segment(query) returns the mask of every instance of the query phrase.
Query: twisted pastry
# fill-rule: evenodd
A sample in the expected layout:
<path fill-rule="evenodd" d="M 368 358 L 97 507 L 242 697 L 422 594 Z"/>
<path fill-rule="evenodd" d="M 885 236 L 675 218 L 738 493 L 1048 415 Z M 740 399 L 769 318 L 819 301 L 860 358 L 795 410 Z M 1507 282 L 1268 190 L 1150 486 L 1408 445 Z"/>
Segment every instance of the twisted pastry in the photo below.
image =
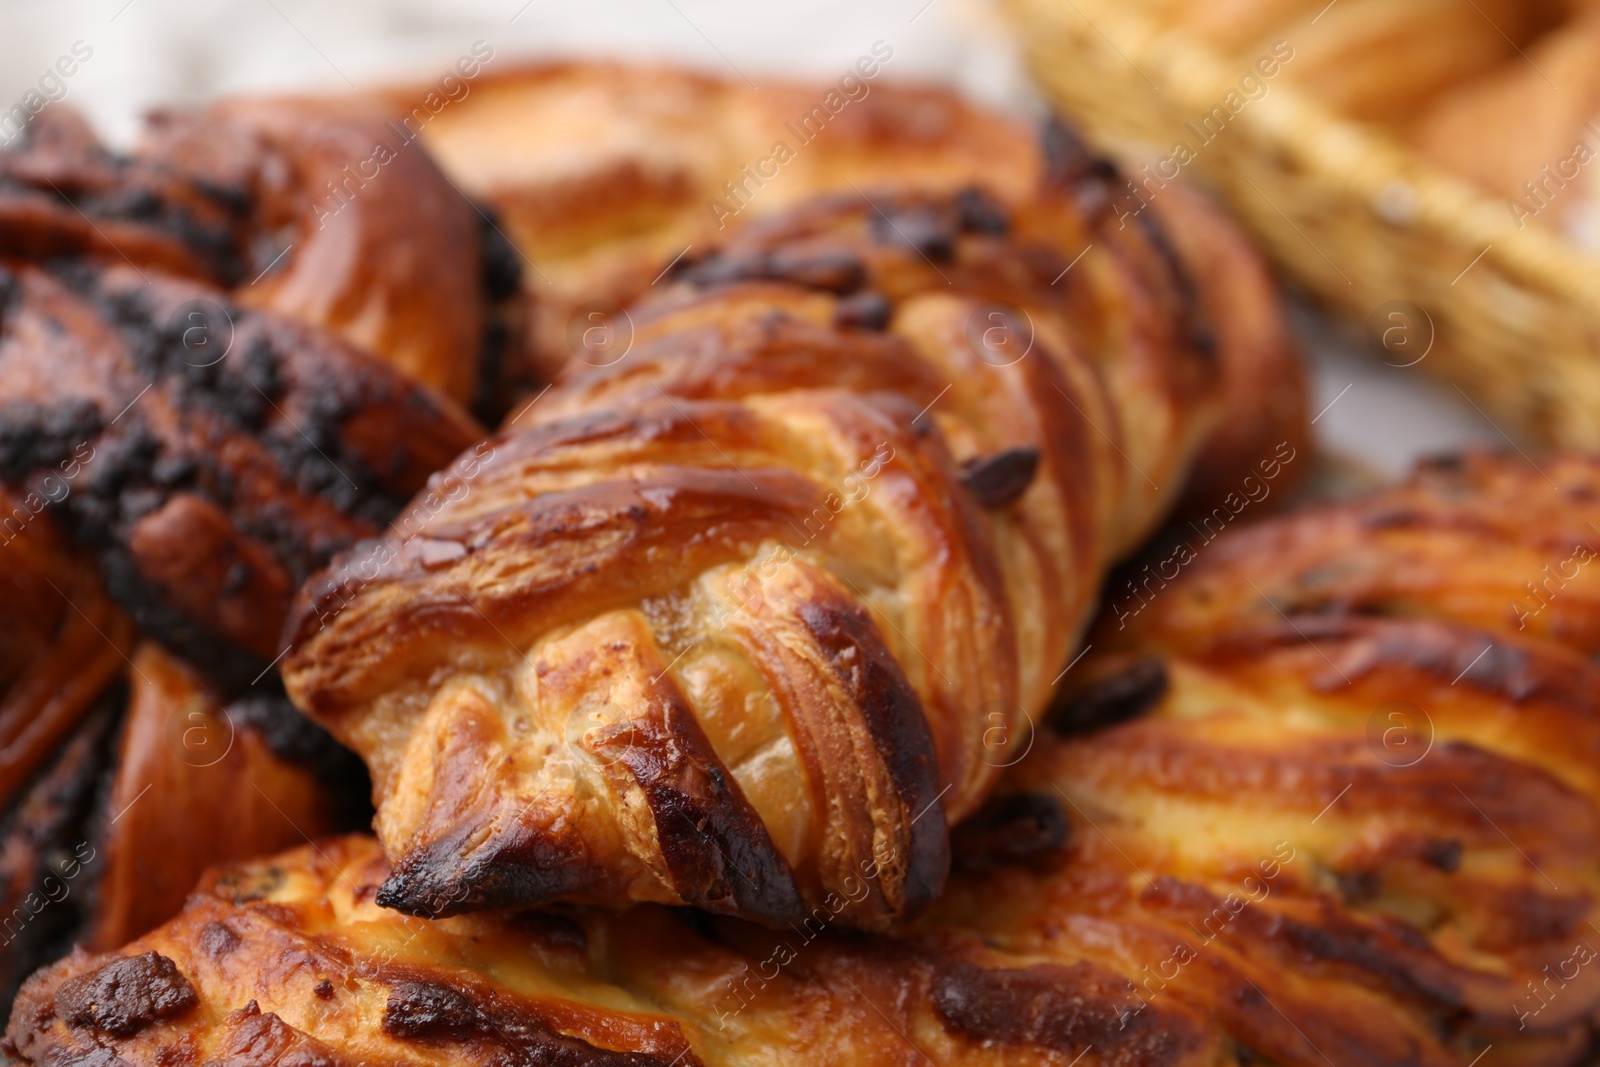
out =
<path fill-rule="evenodd" d="M 971 812 L 993 785 L 1001 759 L 984 745 L 1042 705 L 1071 648 L 1104 567 L 1148 531 L 1176 490 L 1214 415 L 1215 362 L 1190 343 L 1200 324 L 1166 246 L 1057 190 L 1015 211 L 974 189 L 952 196 L 838 196 L 746 229 L 711 254 L 682 261 L 671 292 L 632 311 L 632 349 L 609 365 L 577 372 L 456 465 L 458 492 L 406 514 L 379 543 L 344 554 L 298 597 L 282 669 L 291 699 L 365 759 L 374 777 L 378 833 L 396 864 L 379 902 L 432 916 L 570 898 L 615 906 L 652 899 L 783 924 L 827 900 L 845 924 L 875 927 L 918 910 L 940 892 L 948 863 L 946 824 Z"/>
<path fill-rule="evenodd" d="M 1589 1063 L 1600 1018 L 1600 751 L 1594 555 L 1600 548 L 1600 460 L 1471 456 L 1372 497 L 1229 533 L 1203 546 L 1132 621 L 1109 611 L 1022 761 L 952 840 L 957 868 L 946 896 L 920 921 L 891 935 L 843 932 L 825 908 L 782 930 L 646 905 L 615 915 L 590 908 L 417 920 L 377 906 L 391 869 L 377 842 L 353 836 L 215 874 L 176 921 L 116 954 L 68 959 L 28 983 L 6 1032 L 14 1050 L 36 1065 L 110 1054 L 132 1065 L 254 1056 L 410 1064 L 544 1059 L 573 1064 L 1002 1064 L 1458 1067 L 1481 1056 L 1534 1067 Z"/>

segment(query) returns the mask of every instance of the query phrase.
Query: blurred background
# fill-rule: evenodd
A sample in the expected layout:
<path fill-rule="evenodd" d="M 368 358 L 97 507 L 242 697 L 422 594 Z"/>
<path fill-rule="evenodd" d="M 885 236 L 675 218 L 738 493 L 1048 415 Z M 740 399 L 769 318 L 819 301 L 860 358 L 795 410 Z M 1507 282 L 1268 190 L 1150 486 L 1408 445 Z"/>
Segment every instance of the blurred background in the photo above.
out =
<path fill-rule="evenodd" d="M 221 0 L 200 4 L 171 0 L 59 0 L 50 4 L 0 0 L 0 98 L 8 107 L 34 89 L 63 55 L 80 57 L 75 74 L 45 87 L 84 112 L 113 144 L 133 138 L 141 112 L 155 105 L 196 103 L 220 94 L 262 90 L 350 90 L 434 75 L 480 39 L 495 49 L 496 63 L 559 54 L 662 58 L 759 83 L 764 75 L 835 76 L 877 39 L 894 45 L 891 77 L 949 84 L 978 101 L 1033 118 L 1048 108 L 1019 54 L 1018 39 L 1005 11 L 985 0 L 803 0 L 754 9 L 738 0 L 607 0 L 579 5 L 547 0 Z M 1466 443 L 1506 444 L 1501 422 L 1447 383 L 1392 354 L 1373 351 L 1368 324 L 1321 314 L 1297 297 L 1294 321 L 1314 366 L 1316 432 L 1321 443 L 1382 475 L 1399 474 L 1418 456 Z"/>

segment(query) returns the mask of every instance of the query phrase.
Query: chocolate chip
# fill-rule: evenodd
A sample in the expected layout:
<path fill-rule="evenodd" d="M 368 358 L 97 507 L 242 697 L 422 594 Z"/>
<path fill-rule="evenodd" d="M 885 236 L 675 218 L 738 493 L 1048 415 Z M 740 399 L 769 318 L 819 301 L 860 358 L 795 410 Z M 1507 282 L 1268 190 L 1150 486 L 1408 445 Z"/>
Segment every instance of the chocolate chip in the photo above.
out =
<path fill-rule="evenodd" d="M 999 201 L 986 191 L 977 187 L 968 187 L 957 193 L 954 200 L 960 227 L 963 231 L 994 236 L 1004 236 L 1010 229 L 1009 213 Z"/>
<path fill-rule="evenodd" d="M 1350 872 L 1334 872 L 1334 880 L 1344 901 L 1350 905 L 1359 905 L 1370 902 L 1382 892 L 1382 879 L 1376 871 L 1366 870 L 1359 870 Z"/>
<path fill-rule="evenodd" d="M 62 986 L 55 999 L 57 1011 L 70 1027 L 91 1027 L 114 1037 L 131 1037 L 158 1019 L 182 1013 L 195 1006 L 199 999 L 194 989 L 172 960 L 153 951 L 136 956 L 115 959 L 96 970 L 71 979 Z"/>
<path fill-rule="evenodd" d="M 874 215 L 870 230 L 879 244 L 908 246 L 934 262 L 948 261 L 953 257 L 957 238 L 957 231 L 953 217 L 930 206 L 918 205 L 886 214 Z"/>
<path fill-rule="evenodd" d="M 1430 840 L 1423 845 L 1421 852 L 1422 859 L 1429 865 L 1445 873 L 1453 873 L 1458 870 L 1463 854 L 1463 846 L 1461 841 L 1456 839 Z"/>
<path fill-rule="evenodd" d="M 951 848 L 953 863 L 963 870 L 981 872 L 1001 865 L 1017 863 L 1059 851 L 1066 846 L 1070 832 L 1070 823 L 1058 800 L 1051 795 L 1039 793 L 1017 793 L 993 796 L 979 811 L 953 829 Z"/>
<path fill-rule="evenodd" d="M 334 995 L 334 987 L 332 981 L 326 978 L 322 978 L 313 988 L 314 995 L 323 1000 L 330 1000 Z"/>
<path fill-rule="evenodd" d="M 963 463 L 962 480 L 964 485 L 975 494 L 985 507 L 994 508 L 1006 506 L 1021 497 L 1031 483 L 1036 472 L 1040 456 L 1039 450 L 1031 447 L 1016 447 L 986 456 L 975 457 Z"/>
<path fill-rule="evenodd" d="M 1061 733 L 1079 733 L 1105 728 L 1134 718 L 1158 704 L 1169 688 L 1169 680 L 1162 660 L 1152 657 L 1136 661 L 1120 672 L 1099 682 L 1059 704 L 1050 713 L 1046 722 Z"/>
<path fill-rule="evenodd" d="M 202 929 L 199 936 L 199 944 L 203 952 L 213 960 L 232 953 L 241 943 L 241 938 L 232 928 L 221 922 L 213 921 L 207 923 Z"/>
<path fill-rule="evenodd" d="M 886 329 L 893 316 L 893 306 L 887 298 L 877 291 L 867 290 L 842 299 L 836 304 L 833 315 L 833 323 L 836 328 L 881 331 Z"/>
<path fill-rule="evenodd" d="M 847 251 L 803 249 L 780 249 L 772 254 L 766 262 L 766 277 L 776 280 L 786 281 L 808 288 L 844 295 L 858 290 L 865 281 L 866 271 L 859 258 Z"/>
<path fill-rule="evenodd" d="M 1074 128 L 1053 114 L 1041 132 L 1040 143 L 1047 177 L 1064 186 L 1075 184 L 1094 172 L 1097 158 Z"/>
<path fill-rule="evenodd" d="M 730 253 L 718 252 L 701 261 L 683 266 L 676 272 L 681 279 L 698 288 L 704 289 L 746 281 L 763 279 L 768 276 L 766 257 L 759 253 Z"/>

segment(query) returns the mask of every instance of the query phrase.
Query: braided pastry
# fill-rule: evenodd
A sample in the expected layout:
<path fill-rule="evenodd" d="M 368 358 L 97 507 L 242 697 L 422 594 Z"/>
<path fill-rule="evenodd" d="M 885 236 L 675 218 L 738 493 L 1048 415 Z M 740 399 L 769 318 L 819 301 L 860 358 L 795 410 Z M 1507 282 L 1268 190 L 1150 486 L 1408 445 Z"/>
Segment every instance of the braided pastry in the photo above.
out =
<path fill-rule="evenodd" d="M 516 416 L 502 434 L 456 462 L 458 492 L 414 508 L 377 544 L 342 555 L 297 601 L 282 669 L 292 700 L 366 759 L 374 778 L 378 833 L 396 864 L 379 902 L 419 915 L 565 900 L 687 903 L 776 925 L 797 920 L 826 899 L 846 924 L 878 927 L 933 900 L 946 878 L 946 824 L 972 811 L 994 783 L 1002 758 L 984 747 L 1041 705 L 1069 653 L 1104 566 L 1146 534 L 1176 491 L 1214 415 L 1215 362 L 1190 343 L 1201 327 L 1167 246 L 1056 190 L 1015 211 L 971 189 L 953 196 L 839 196 L 746 228 L 713 253 L 681 260 L 671 291 L 631 312 L 632 350 L 604 367 L 584 368 Z"/>
<path fill-rule="evenodd" d="M 579 1064 L 1002 1064 L 1460 1067 L 1482 1057 L 1531 1066 L 1588 1063 L 1600 1018 L 1600 727 L 1594 559 L 1600 548 L 1600 461 L 1575 456 L 1528 463 L 1476 455 L 1422 470 L 1408 486 L 1194 544 L 1177 577 L 1149 586 L 1137 615 L 1108 611 L 1024 759 L 955 837 L 950 891 L 919 922 L 892 935 L 843 932 L 826 907 L 781 930 L 647 905 L 617 915 L 585 908 L 420 921 L 376 905 L 392 870 L 376 841 L 348 837 L 212 875 L 176 921 L 111 956 L 78 955 L 33 978 L 19 999 L 7 1038 L 29 1063 L 62 1063 L 92 1054 L 144 1065 L 184 1059 L 415 1063 L 528 1061 Z"/>

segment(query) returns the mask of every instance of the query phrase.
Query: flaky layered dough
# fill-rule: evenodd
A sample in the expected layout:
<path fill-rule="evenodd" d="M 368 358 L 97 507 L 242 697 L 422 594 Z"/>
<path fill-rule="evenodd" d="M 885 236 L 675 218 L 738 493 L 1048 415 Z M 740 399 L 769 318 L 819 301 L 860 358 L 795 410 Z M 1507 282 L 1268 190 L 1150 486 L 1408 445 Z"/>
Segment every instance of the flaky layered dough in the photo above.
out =
<path fill-rule="evenodd" d="M 680 261 L 663 294 L 626 315 L 632 343 L 526 406 L 500 435 L 458 460 L 452 478 L 403 516 L 383 541 L 346 554 L 300 594 L 282 667 L 291 698 L 365 758 L 374 775 L 379 834 L 397 865 L 379 900 L 419 915 L 554 901 L 687 903 L 778 925 L 838 897 L 841 923 L 873 927 L 915 911 L 939 893 L 947 867 L 946 823 L 974 810 L 999 774 L 984 739 L 1042 705 L 1070 650 L 1104 566 L 1148 531 L 1176 490 L 1215 413 L 1215 361 L 1190 341 L 1202 327 L 1165 245 L 1083 204 L 1072 185 L 1013 213 L 976 189 L 949 197 L 835 197 L 748 229 L 712 253 Z"/>
<path fill-rule="evenodd" d="M 377 906 L 392 870 L 376 842 L 351 836 L 211 876 L 178 919 L 110 956 L 77 955 L 36 976 L 20 995 L 7 1038 L 30 1063 L 344 1063 L 791 1064 L 1245 1064 L 1455 1067 L 1488 1058 L 1524 1066 L 1589 1063 L 1600 1018 L 1600 715 L 1592 568 L 1600 542 L 1600 461 L 1473 457 L 1375 497 L 1271 523 L 1203 545 L 1125 627 L 1110 613 L 1047 718 L 1009 738 L 1026 755 L 952 842 L 958 867 L 947 894 L 921 921 L 892 935 L 845 932 L 826 905 L 780 930 L 647 905 L 619 915 L 584 908 L 418 920 Z M 1543 590 L 1534 626 L 1528 582 Z"/>

